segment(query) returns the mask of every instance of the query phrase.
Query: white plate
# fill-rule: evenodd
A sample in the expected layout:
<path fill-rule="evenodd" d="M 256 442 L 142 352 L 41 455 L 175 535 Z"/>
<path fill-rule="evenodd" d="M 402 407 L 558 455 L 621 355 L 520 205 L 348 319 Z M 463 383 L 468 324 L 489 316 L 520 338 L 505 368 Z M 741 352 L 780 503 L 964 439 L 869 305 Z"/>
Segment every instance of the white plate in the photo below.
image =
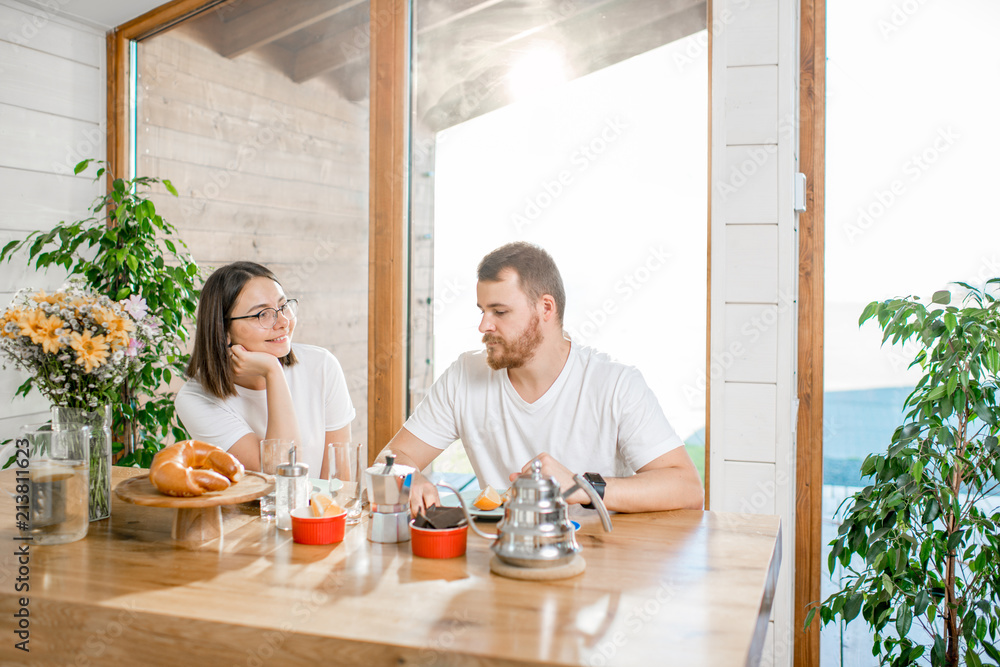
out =
<path fill-rule="evenodd" d="M 492 510 L 482 510 L 477 508 L 472 504 L 481 492 L 478 488 L 462 490 L 461 495 L 465 502 L 471 515 L 479 519 L 496 520 L 503 518 L 504 514 L 504 509 L 503 505 Z M 446 492 L 440 496 L 443 507 L 459 507 L 460 505 L 454 494 Z M 505 491 L 498 491 L 502 496 Z"/>

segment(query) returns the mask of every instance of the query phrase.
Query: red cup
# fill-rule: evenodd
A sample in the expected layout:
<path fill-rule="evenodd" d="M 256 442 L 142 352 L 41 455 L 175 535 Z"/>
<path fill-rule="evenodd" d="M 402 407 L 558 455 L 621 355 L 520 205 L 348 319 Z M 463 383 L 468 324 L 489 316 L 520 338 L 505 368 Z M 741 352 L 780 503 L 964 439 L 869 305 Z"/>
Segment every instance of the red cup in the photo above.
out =
<path fill-rule="evenodd" d="M 413 555 L 425 558 L 433 558 L 442 559 L 458 557 L 466 553 L 468 526 L 464 525 L 456 528 L 441 530 L 437 529 L 416 527 L 411 519 L 410 525 L 411 547 Z"/>
<path fill-rule="evenodd" d="M 294 542 L 303 544 L 324 545 L 342 541 L 345 533 L 346 515 L 346 510 L 340 514 L 329 517 L 314 517 L 310 507 L 295 508 L 291 513 L 292 533 Z"/>

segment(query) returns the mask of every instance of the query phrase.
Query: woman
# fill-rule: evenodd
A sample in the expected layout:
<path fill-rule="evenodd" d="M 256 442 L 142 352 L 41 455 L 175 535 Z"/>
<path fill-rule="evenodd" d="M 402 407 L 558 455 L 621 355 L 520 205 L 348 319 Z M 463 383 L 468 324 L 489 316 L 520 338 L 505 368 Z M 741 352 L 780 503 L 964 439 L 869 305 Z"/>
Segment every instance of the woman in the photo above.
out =
<path fill-rule="evenodd" d="M 250 470 L 260 470 L 260 440 L 276 438 L 295 440 L 298 460 L 309 464 L 310 476 L 327 477 L 326 443 L 350 441 L 350 424 L 355 414 L 341 366 L 331 353 L 320 347 L 291 343 L 296 323 L 297 301 L 287 299 L 273 272 L 253 262 L 238 262 L 218 268 L 205 282 L 198 308 L 194 348 L 187 371 L 189 379 L 174 400 L 179 417 L 193 438 L 214 444 L 236 456 Z"/>

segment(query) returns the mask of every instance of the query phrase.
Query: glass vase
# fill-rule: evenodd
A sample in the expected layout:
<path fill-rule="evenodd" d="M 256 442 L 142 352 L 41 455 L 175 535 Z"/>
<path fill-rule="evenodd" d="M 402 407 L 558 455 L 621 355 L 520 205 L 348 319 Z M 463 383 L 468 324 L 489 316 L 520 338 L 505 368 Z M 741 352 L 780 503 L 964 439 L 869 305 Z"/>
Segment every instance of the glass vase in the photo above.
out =
<path fill-rule="evenodd" d="M 54 427 L 62 423 L 78 423 L 90 426 L 89 521 L 96 521 L 109 517 L 111 512 L 111 458 L 112 454 L 111 419 L 111 405 L 99 406 L 92 411 L 79 408 L 52 407 L 52 423 Z"/>

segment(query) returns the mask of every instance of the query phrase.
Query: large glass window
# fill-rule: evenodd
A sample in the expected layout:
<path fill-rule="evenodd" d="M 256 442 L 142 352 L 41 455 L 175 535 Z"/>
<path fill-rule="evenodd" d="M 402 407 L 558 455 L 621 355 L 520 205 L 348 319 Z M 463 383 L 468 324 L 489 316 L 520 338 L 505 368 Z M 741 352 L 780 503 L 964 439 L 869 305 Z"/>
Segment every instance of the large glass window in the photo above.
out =
<path fill-rule="evenodd" d="M 416 2 L 413 73 L 409 410 L 413 410 L 431 384 L 462 352 L 482 347 L 475 293 L 477 264 L 486 253 L 512 240 L 525 240 L 545 247 L 558 263 L 567 289 L 566 331 L 575 342 L 594 347 L 640 368 L 679 434 L 691 444 L 696 464 L 704 461 L 707 211 L 707 65 L 705 4 L 606 2 L 525 3 L 491 2 L 458 7 Z M 460 445 L 451 447 L 438 461 L 438 470 L 471 472 Z"/>
<path fill-rule="evenodd" d="M 860 464 L 868 453 L 885 450 L 895 427 L 903 423 L 902 402 L 920 376 L 908 368 L 916 349 L 881 345 L 881 332 L 872 322 L 859 329 L 858 320 L 866 302 L 914 294 L 926 299 L 956 279 L 979 286 L 1000 273 L 1000 230 L 980 195 L 993 191 L 993 159 L 1000 147 L 1000 134 L 994 111 L 1000 103 L 998 88 L 985 82 L 976 64 L 996 58 L 990 45 L 993 28 L 1000 20 L 1000 5 L 980 3 L 902 3 L 880 0 L 873 2 L 828 3 L 827 29 L 826 267 L 823 548 L 836 536 L 839 518 L 834 514 L 841 500 L 861 486 Z M 860 617 L 845 628 L 832 624 L 822 631 L 822 665 L 877 665 L 867 628 Z M 830 581 L 823 556 L 823 597 L 840 588 L 839 575 Z M 916 621 L 910 633 L 921 633 Z"/>
<path fill-rule="evenodd" d="M 251 260 L 268 266 L 278 275 L 288 295 L 301 301 L 296 340 L 330 349 L 343 365 L 357 414 L 352 430 L 359 441 L 367 441 L 368 286 L 369 2 L 285 2 L 274 0 L 235 0 L 217 6 L 134 45 L 131 73 L 134 93 L 133 148 L 135 173 L 171 179 L 181 196 L 158 196 L 158 210 L 177 227 L 198 264 L 212 268 L 237 260 Z"/>

